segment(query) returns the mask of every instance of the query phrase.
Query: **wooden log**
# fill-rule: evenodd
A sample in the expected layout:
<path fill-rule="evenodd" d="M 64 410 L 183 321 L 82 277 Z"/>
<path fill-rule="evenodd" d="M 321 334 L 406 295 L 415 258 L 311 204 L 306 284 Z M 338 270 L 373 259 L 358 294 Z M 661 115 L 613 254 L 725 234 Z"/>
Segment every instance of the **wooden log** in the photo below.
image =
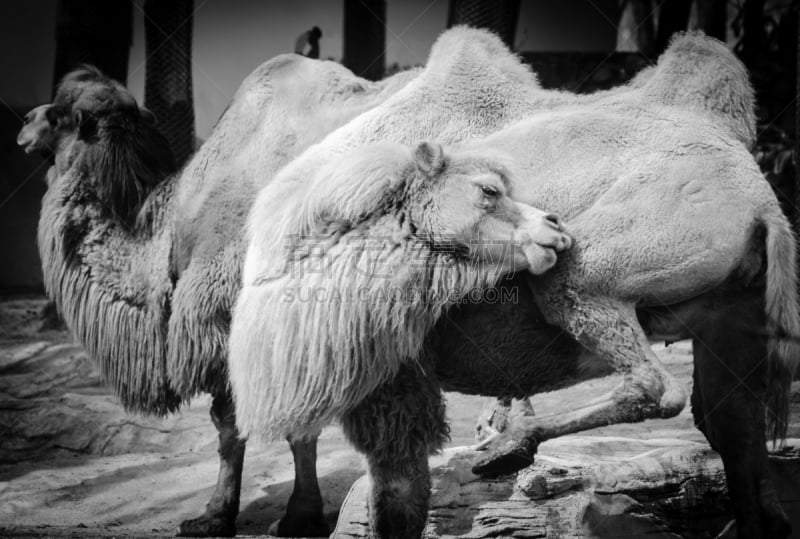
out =
<path fill-rule="evenodd" d="M 431 459 L 432 497 L 425 537 L 457 536 L 473 538 L 496 537 L 605 537 L 612 536 L 677 538 L 682 537 L 713 537 L 722 531 L 732 518 L 721 458 L 704 443 L 675 439 L 636 439 L 613 436 L 569 436 L 542 443 L 533 465 L 517 474 L 493 480 L 482 479 L 471 473 L 471 466 L 478 454 L 467 448 L 452 448 Z M 354 484 L 340 510 L 339 521 L 333 537 L 368 537 L 367 493 L 370 479 L 365 475 Z M 800 458 L 795 454 L 785 452 L 780 464 L 800 471 Z M 789 445 L 800 446 L 800 440 L 790 440 Z"/>

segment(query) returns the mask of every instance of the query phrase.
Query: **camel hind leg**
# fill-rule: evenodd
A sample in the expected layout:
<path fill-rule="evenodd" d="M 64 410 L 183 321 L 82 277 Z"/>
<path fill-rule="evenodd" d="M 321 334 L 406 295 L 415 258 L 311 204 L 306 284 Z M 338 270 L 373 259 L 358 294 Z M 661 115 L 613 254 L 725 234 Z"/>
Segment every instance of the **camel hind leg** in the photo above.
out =
<path fill-rule="evenodd" d="M 211 536 L 230 537 L 237 535 L 235 521 L 239 511 L 241 480 L 245 449 L 245 442 L 239 438 L 235 423 L 234 407 L 230 395 L 214 395 L 210 414 L 213 422 L 218 431 L 220 467 L 216 488 L 203 516 L 185 521 L 180 524 L 178 536 L 207 537 Z"/>
<path fill-rule="evenodd" d="M 371 480 L 371 489 L 368 502 L 370 527 L 377 538 L 396 538 L 421 537 L 427 518 L 431 484 L 427 456 L 441 448 L 449 433 L 445 418 L 444 400 L 437 382 L 429 375 L 425 375 L 417 365 L 409 365 L 402 368 L 396 377 L 383 385 L 342 418 L 342 424 L 345 434 L 358 451 L 365 454 Z"/>
<path fill-rule="evenodd" d="M 550 321 L 560 326 L 594 354 L 587 361 L 604 361 L 623 377 L 621 383 L 611 391 L 587 402 L 580 408 L 566 413 L 529 417 L 514 417 L 511 422 L 511 428 L 492 444 L 490 453 L 475 465 L 474 472 L 486 476 L 495 476 L 513 472 L 531 463 L 538 444 L 548 439 L 610 424 L 636 422 L 651 418 L 665 418 L 675 416 L 685 407 L 686 390 L 670 375 L 651 349 L 648 340 L 637 319 L 633 305 L 609 298 L 594 298 L 576 294 L 563 294 L 552 313 L 544 313 Z"/>
<path fill-rule="evenodd" d="M 781 538 L 790 535 L 790 526 L 785 513 L 778 499 L 769 473 L 765 429 L 765 409 L 767 382 L 767 342 L 757 335 L 757 328 L 764 326 L 763 305 L 756 297 L 748 302 L 735 302 L 722 313 L 715 313 L 713 321 L 700 328 L 693 344 L 695 370 L 692 409 L 696 423 L 714 449 L 720 453 L 726 473 L 726 479 L 735 517 L 738 537 L 759 538 Z"/>

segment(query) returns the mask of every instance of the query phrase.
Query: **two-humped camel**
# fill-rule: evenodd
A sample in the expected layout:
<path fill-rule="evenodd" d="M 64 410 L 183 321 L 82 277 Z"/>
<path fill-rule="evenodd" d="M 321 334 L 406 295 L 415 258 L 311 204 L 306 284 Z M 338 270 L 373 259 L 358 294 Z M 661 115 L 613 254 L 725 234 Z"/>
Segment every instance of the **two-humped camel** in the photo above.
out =
<path fill-rule="evenodd" d="M 485 357 L 477 353 L 449 360 L 450 372 L 441 369 L 449 335 L 421 335 L 453 305 L 396 300 L 387 313 L 372 300 L 382 289 L 412 281 L 429 287 L 415 295 L 441 297 L 442 281 L 430 277 L 431 266 L 400 257 L 392 260 L 391 278 L 358 279 L 338 265 L 320 274 L 306 270 L 304 259 L 275 232 L 313 238 L 335 260 L 351 256 L 361 261 L 364 236 L 373 239 L 381 253 L 416 240 L 414 219 L 403 205 L 383 205 L 379 188 L 375 205 L 338 221 L 331 200 L 313 196 L 326 179 L 376 151 L 375 167 L 351 174 L 353 184 L 368 192 L 367 180 L 401 175 L 397 163 L 382 163 L 374 141 L 467 143 L 446 148 L 437 181 L 476 181 L 489 175 L 506 181 L 511 198 L 564 213 L 577 245 L 551 273 L 529 280 L 542 315 L 593 354 L 573 356 L 561 376 L 537 386 L 537 375 L 553 364 L 544 354 L 520 355 L 527 388 L 548 389 L 611 371 L 624 374 L 620 387 L 572 412 L 554 417 L 523 419 L 511 429 L 511 444 L 498 461 L 532 450 L 543 439 L 601 425 L 675 415 L 684 407 L 685 395 L 651 351 L 646 336 L 694 338 L 698 365 L 693 403 L 698 425 L 724 459 L 740 534 L 750 537 L 785 536 L 789 527 L 766 471 L 764 408 L 770 434 L 785 434 L 789 382 L 799 355 L 795 344 L 778 336 L 799 331 L 793 235 L 770 188 L 747 150 L 753 136 L 752 93 L 742 66 L 721 43 L 694 34 L 677 37 L 660 64 L 625 89 L 545 109 L 531 74 L 483 35 L 462 43 L 455 32 L 440 37 L 424 72 L 384 104 L 359 116 L 293 161 L 258 196 L 249 219 L 249 246 L 231 334 L 230 369 L 240 431 L 267 437 L 312 434 L 329 420 L 340 419 L 351 442 L 366 455 L 371 478 L 370 521 L 378 536 L 417 536 L 424 527 L 429 489 L 427 455 L 440 447 L 447 434 L 440 391 L 453 379 L 460 390 L 468 390 L 477 373 L 486 377 Z M 334 299 L 303 306 L 300 294 L 282 292 L 287 271 L 298 289 L 335 291 Z M 475 383 L 475 391 L 504 394 L 510 385 L 505 375 Z M 498 324 L 483 331 L 537 344 L 541 341 Z M 387 219 L 413 223 L 406 233 L 386 234 L 380 225 Z M 276 296 L 291 303 L 290 316 L 274 317 Z M 455 256 L 471 257 L 474 245 L 456 245 Z M 753 323 L 751 333 L 730 322 L 743 318 Z M 495 309 L 484 304 L 461 310 L 465 313 Z M 528 359 L 543 359 L 541 371 L 530 367 Z M 758 336 L 759 327 L 769 331 L 769 340 Z M 491 71 L 502 64 L 505 78 Z M 314 217 L 296 223 L 295 215 Z"/>
<path fill-rule="evenodd" d="M 248 76 L 208 140 L 179 174 L 170 177 L 175 168 L 168 146 L 153 126 L 151 115 L 139 107 L 124 87 L 91 68 L 81 68 L 63 78 L 53 104 L 34 109 L 20 133 L 19 144 L 32 151 L 55 150 L 55 166 L 48 172 L 49 189 L 44 199 L 38 234 L 46 291 L 54 298 L 68 326 L 102 367 L 103 374 L 128 410 L 160 415 L 172 412 L 198 392 L 213 394 L 211 418 L 219 432 L 220 470 L 217 486 L 203 516 L 181 523 L 181 535 L 235 535 L 245 442 L 239 439 L 227 386 L 226 346 L 231 307 L 239 289 L 244 217 L 259 187 L 268 182 L 280 167 L 331 130 L 381 102 L 416 75 L 409 71 L 376 84 L 362 79 L 335 63 L 316 61 L 285 54 L 265 63 Z M 315 449 L 300 441 L 291 443 L 298 471 L 295 491 L 277 531 L 284 534 L 318 535 L 327 533 L 312 456 Z"/>

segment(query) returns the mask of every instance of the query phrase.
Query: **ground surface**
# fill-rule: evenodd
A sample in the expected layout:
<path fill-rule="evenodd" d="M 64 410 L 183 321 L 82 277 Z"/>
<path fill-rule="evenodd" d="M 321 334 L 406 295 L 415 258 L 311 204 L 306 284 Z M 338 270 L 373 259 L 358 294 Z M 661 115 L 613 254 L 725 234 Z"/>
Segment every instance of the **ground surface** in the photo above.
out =
<path fill-rule="evenodd" d="M 80 347 L 63 330 L 38 331 L 38 312 L 44 303 L 40 297 L 0 301 L 0 535 L 25 536 L 63 535 L 76 536 L 173 536 L 180 521 L 200 514 L 212 491 L 217 472 L 216 433 L 208 418 L 209 397 L 198 397 L 178 415 L 163 420 L 126 415 L 101 382 L 99 374 Z M 246 457 L 238 528 L 240 536 L 264 535 L 270 523 L 280 516 L 291 491 L 293 476 L 291 456 L 286 443 L 251 444 Z M 349 446 L 337 426 L 326 428 L 319 443 L 318 469 L 328 518 L 332 525 L 351 485 L 364 473 L 360 458 Z M 700 433 L 694 429 L 688 408 L 674 419 L 605 427 L 585 434 L 639 438 L 674 438 L 704 442 Z M 448 411 L 452 427 L 452 447 L 472 444 L 475 419 L 489 399 L 448 394 Z M 692 352 L 686 342 L 668 348 L 658 347 L 657 351 L 675 375 L 690 385 Z M 586 398 L 586 385 L 580 391 L 570 390 L 534 397 L 533 402 L 538 414 L 566 408 Z M 791 437 L 800 434 L 795 424 Z"/>

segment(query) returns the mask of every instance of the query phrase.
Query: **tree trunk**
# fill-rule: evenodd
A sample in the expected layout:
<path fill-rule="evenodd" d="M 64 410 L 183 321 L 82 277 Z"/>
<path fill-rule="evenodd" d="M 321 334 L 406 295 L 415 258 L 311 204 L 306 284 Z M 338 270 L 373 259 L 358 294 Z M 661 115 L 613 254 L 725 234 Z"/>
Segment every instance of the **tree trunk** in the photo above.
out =
<path fill-rule="evenodd" d="M 727 37 L 727 0 L 697 0 L 698 29 L 702 30 L 705 34 L 725 42 Z"/>
<path fill-rule="evenodd" d="M 450 0 L 448 12 L 447 28 L 461 24 L 491 30 L 500 36 L 509 48 L 514 49 L 515 34 L 519 15 L 520 0 Z"/>
<path fill-rule="evenodd" d="M 57 7 L 56 44 L 53 85 L 54 89 L 61 77 L 81 64 L 86 63 L 94 65 L 111 77 L 125 84 L 127 80 L 129 56 L 132 34 L 132 23 L 133 19 L 132 4 L 126 2 L 102 0 L 59 0 Z"/>
<path fill-rule="evenodd" d="M 764 17 L 764 12 L 765 0 L 745 0 L 743 8 L 743 26 L 741 44 L 740 56 L 745 65 L 752 69 L 754 65 L 758 64 L 764 51 L 766 42 L 766 35 L 763 21 Z"/>
<path fill-rule="evenodd" d="M 357 75 L 373 81 L 383 79 L 385 70 L 385 52 L 386 0 L 344 0 L 344 53 L 343 64 Z"/>
<path fill-rule="evenodd" d="M 617 51 L 638 51 L 645 56 L 652 57 L 655 49 L 655 41 L 654 8 L 652 0 L 629 0 L 621 7 L 618 32 L 618 42 Z"/>
<path fill-rule="evenodd" d="M 665 0 L 660 9 L 659 14 L 654 55 L 661 54 L 668 46 L 672 36 L 676 32 L 686 30 L 688 25 L 689 17 L 691 12 L 692 0 Z"/>
<path fill-rule="evenodd" d="M 155 114 L 159 129 L 168 140 L 179 167 L 194 152 L 195 140 L 191 61 L 193 14 L 193 0 L 146 0 L 145 5 L 145 43 L 146 49 L 145 106 Z"/>
<path fill-rule="evenodd" d="M 792 217 L 795 234 L 800 230 L 800 106 L 795 105 L 795 134 L 794 157 L 796 181 L 795 186 L 795 197 L 794 214 Z M 797 10 L 798 23 L 797 28 L 797 56 L 795 64 L 797 69 L 796 72 L 796 95 L 800 95 L 800 7 Z M 798 262 L 800 262 L 800 249 L 798 249 Z M 796 373 L 795 378 L 796 380 L 800 374 Z"/>

